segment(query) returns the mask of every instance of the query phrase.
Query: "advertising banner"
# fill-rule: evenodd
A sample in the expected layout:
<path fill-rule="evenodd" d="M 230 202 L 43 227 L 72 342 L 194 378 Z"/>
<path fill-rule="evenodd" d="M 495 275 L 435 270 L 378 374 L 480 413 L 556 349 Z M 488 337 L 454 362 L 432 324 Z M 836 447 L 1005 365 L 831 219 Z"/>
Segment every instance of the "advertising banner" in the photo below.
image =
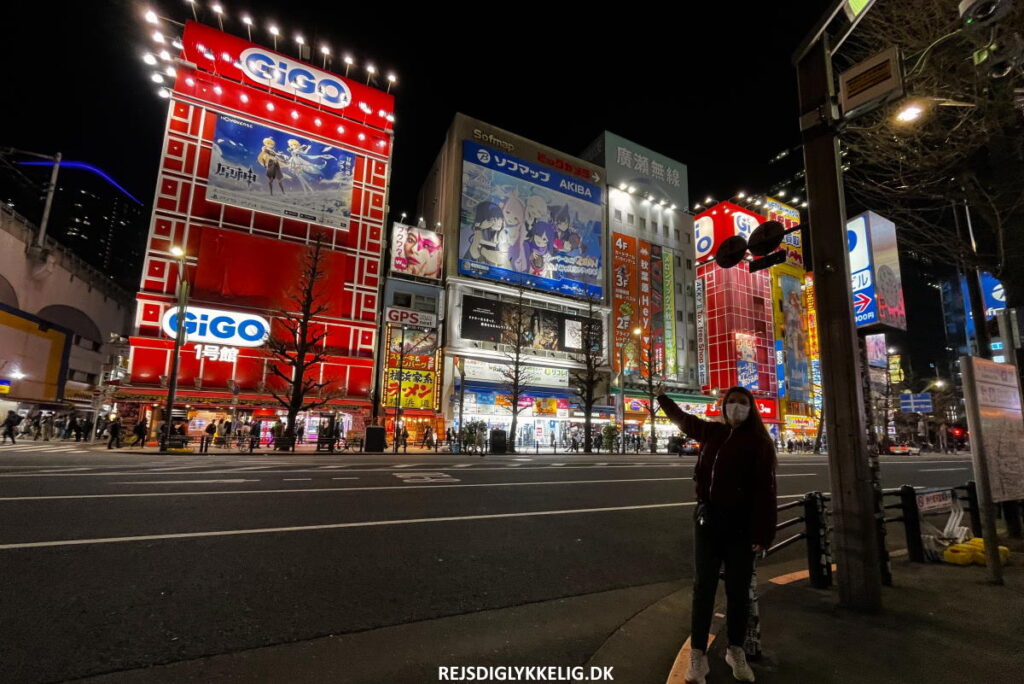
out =
<path fill-rule="evenodd" d="M 768 197 L 764 201 L 764 212 L 767 219 L 779 222 L 787 229 L 800 225 L 800 212 L 796 208 L 772 198 Z M 784 235 L 783 243 L 780 248 L 785 249 L 787 256 L 785 263 L 803 268 L 804 262 L 800 231 Z"/>
<path fill-rule="evenodd" d="M 598 186 L 511 156 L 506 153 L 464 140 L 459 256 L 459 272 L 465 275 L 513 283 L 540 290 L 577 297 L 602 296 L 602 191 Z"/>
<path fill-rule="evenodd" d="M 664 318 L 663 293 L 663 255 L 662 246 L 652 245 L 650 271 L 652 308 L 651 325 L 651 345 L 654 355 L 655 368 L 660 375 L 665 376 Z"/>
<path fill-rule="evenodd" d="M 804 297 L 806 316 L 806 327 L 808 335 L 808 344 L 807 349 L 810 363 L 812 406 L 819 412 L 822 408 L 822 384 L 819 341 L 817 329 L 816 298 L 813 275 L 808 273 L 804 279 Z"/>
<path fill-rule="evenodd" d="M 461 316 L 461 338 L 468 340 L 510 344 L 515 340 L 514 324 L 515 304 L 468 295 L 462 299 Z M 582 352 L 582 318 L 559 312 L 524 305 L 524 318 L 526 322 L 526 343 L 528 348 L 570 352 Z M 596 326 L 599 330 L 601 325 L 599 321 Z"/>
<path fill-rule="evenodd" d="M 981 272 L 980 282 L 985 309 L 985 316 L 987 320 L 994 318 L 998 312 L 1006 309 L 1006 295 L 1002 283 L 988 272 Z M 966 330 L 968 339 L 973 339 L 975 335 L 975 328 L 972 313 L 972 307 L 966 277 L 962 275 L 960 279 L 962 297 L 964 302 Z"/>
<path fill-rule="evenodd" d="M 677 360 L 675 307 L 675 285 L 673 253 L 665 249 L 662 262 L 663 278 L 662 292 L 663 296 L 663 314 L 664 364 L 664 375 L 669 376 L 674 376 L 678 373 Z"/>
<path fill-rule="evenodd" d="M 465 359 L 464 363 L 465 375 L 468 380 L 475 380 L 498 383 L 503 383 L 508 381 L 503 372 L 510 367 L 506 364 L 469 359 Z M 569 384 L 569 369 L 534 366 L 529 366 L 529 385 L 534 386 L 557 387 L 566 388 Z"/>
<path fill-rule="evenodd" d="M 783 322 L 783 336 L 785 359 L 785 373 L 784 378 L 788 400 L 805 403 L 809 401 L 810 386 L 809 367 L 807 349 L 807 337 L 805 327 L 804 298 L 801 279 L 786 274 L 778 276 L 782 300 Z"/>
<path fill-rule="evenodd" d="M 737 384 L 749 390 L 755 390 L 759 389 L 758 367 L 756 353 L 756 345 L 757 339 L 755 335 L 746 333 L 735 333 L 735 340 L 737 356 Z"/>
<path fill-rule="evenodd" d="M 637 241 L 634 237 L 619 233 L 613 233 L 612 252 L 612 288 L 613 344 L 613 369 L 617 372 L 637 372 L 637 347 L 631 331 L 639 325 L 637 305 L 639 293 L 637 266 Z M 623 361 L 625 355 L 625 369 L 619 368 Z"/>
<path fill-rule="evenodd" d="M 243 119 L 222 114 L 217 117 L 211 160 L 207 180 L 207 199 L 221 203 L 347 230 L 350 218 L 355 155 L 334 146 Z"/>
<path fill-rule="evenodd" d="M 60 401 L 63 395 L 72 338 L 70 331 L 46 322 L 27 313 L 0 303 L 0 378 L 6 381 L 6 398 L 15 401 L 23 399 L 50 402 Z"/>
<path fill-rule="evenodd" d="M 699 277 L 695 281 L 696 334 L 698 377 L 698 383 L 701 387 L 708 385 L 708 355 L 706 333 L 706 322 L 705 287 L 703 278 Z"/>
<path fill-rule="evenodd" d="M 396 404 L 396 393 L 400 392 L 399 404 L 403 408 L 433 410 L 435 405 L 435 394 L 437 374 L 431 371 L 389 368 L 387 372 L 386 388 L 384 402 L 384 406 L 393 408 Z M 399 389 L 399 378 L 401 378 L 401 386 Z"/>
<path fill-rule="evenodd" d="M 437 316 L 431 313 L 396 307 L 388 307 L 385 312 L 385 320 L 390 324 L 397 326 L 405 325 L 429 328 L 436 327 L 437 323 Z"/>
<path fill-rule="evenodd" d="M 755 404 L 759 413 L 764 421 L 774 421 L 778 419 L 778 407 L 777 402 L 773 399 L 755 398 Z M 706 414 L 707 417 L 717 417 L 721 415 L 721 406 L 717 403 L 707 405 Z"/>
<path fill-rule="evenodd" d="M 766 219 L 762 216 L 730 202 L 720 202 L 694 216 L 695 250 L 697 260 L 701 261 L 713 255 L 722 242 L 733 235 L 738 235 L 748 239 L 755 228 Z"/>
<path fill-rule="evenodd" d="M 388 352 L 396 354 L 400 353 L 404 347 L 405 355 L 433 355 L 438 347 L 438 330 L 406 329 L 403 334 L 401 329 L 393 326 L 389 326 L 390 333 L 388 343 Z"/>
<path fill-rule="evenodd" d="M 640 358 L 641 362 L 639 368 L 641 376 L 646 378 L 649 369 L 656 375 L 660 370 L 656 367 L 651 365 L 652 360 L 651 356 L 652 348 L 651 338 L 652 332 L 653 300 L 653 292 L 651 274 L 651 244 L 641 239 L 638 243 L 637 262 L 639 298 L 639 326 L 641 330 Z"/>
<path fill-rule="evenodd" d="M 392 275 L 407 275 L 440 280 L 442 274 L 443 260 L 443 238 L 440 233 L 395 222 L 392 229 L 392 252 L 391 271 Z"/>
<path fill-rule="evenodd" d="M 865 336 L 865 340 L 867 355 L 867 362 L 869 366 L 882 368 L 886 368 L 888 362 L 887 357 L 886 335 L 883 333 L 879 333 Z"/>

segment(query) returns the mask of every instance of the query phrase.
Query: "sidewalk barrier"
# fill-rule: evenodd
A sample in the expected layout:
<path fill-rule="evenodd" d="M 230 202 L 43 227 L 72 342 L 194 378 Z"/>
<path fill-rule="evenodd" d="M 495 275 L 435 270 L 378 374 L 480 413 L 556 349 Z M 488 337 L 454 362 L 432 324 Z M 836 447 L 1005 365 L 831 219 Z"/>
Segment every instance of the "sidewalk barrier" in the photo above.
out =
<path fill-rule="evenodd" d="M 749 660 L 758 660 L 762 656 L 761 647 L 761 629 L 759 613 L 759 597 L 757 589 L 757 559 L 755 556 L 748 596 L 749 602 L 748 624 L 744 641 L 744 652 Z"/>
<path fill-rule="evenodd" d="M 970 513 L 971 527 L 971 532 L 974 537 L 983 537 L 979 507 L 977 489 L 975 481 L 969 480 L 964 486 L 954 487 L 954 491 L 963 491 L 965 495 L 960 497 L 960 501 L 966 501 L 968 505 L 965 510 Z"/>

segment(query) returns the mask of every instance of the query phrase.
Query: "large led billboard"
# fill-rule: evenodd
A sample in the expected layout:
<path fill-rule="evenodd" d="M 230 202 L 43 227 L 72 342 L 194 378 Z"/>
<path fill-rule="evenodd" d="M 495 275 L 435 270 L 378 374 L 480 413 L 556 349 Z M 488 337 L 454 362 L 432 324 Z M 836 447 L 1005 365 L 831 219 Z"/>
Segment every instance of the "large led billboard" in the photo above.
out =
<path fill-rule="evenodd" d="M 208 177 L 207 196 L 209 200 L 347 230 L 351 212 L 355 155 L 330 144 L 320 142 L 237 117 L 220 114 L 216 122 Z"/>
<path fill-rule="evenodd" d="M 511 283 L 539 290 L 577 297 L 602 297 L 602 196 L 600 187 L 554 170 L 469 141 L 463 141 L 463 152 L 459 255 L 459 274 Z"/>
<path fill-rule="evenodd" d="M 527 348 L 554 351 L 581 352 L 583 347 L 583 325 L 584 319 L 564 313 L 524 305 L 525 336 Z M 516 317 L 515 304 L 468 295 L 462 299 L 461 326 L 461 338 L 468 340 L 508 344 L 513 342 L 515 333 L 513 324 Z M 598 320 L 595 338 L 603 339 Z"/>

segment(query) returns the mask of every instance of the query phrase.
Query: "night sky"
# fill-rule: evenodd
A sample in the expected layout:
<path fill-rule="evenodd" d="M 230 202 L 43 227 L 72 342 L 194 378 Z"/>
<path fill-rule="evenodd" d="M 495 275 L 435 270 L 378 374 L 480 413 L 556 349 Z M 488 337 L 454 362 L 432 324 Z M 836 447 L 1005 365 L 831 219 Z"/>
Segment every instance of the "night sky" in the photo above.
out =
<path fill-rule="evenodd" d="M 366 79 L 361 65 L 372 61 L 381 73 L 396 72 L 397 120 L 391 203 L 393 214 L 415 211 L 417 192 L 456 110 L 571 154 L 578 154 L 605 128 L 685 163 L 689 169 L 691 198 L 727 198 L 739 189 L 762 191 L 779 179 L 779 170 L 767 165 L 772 155 L 798 142 L 795 75 L 789 56 L 828 4 L 827 0 L 792 3 L 688 3 L 675 5 L 670 14 L 623 3 L 615 12 L 598 12 L 596 5 L 576 3 L 554 10 L 554 4 L 483 6 L 468 11 L 453 5 L 426 5 L 431 11 L 392 11 L 385 3 L 366 3 L 377 11 L 352 11 L 346 3 L 294 0 L 286 4 L 254 0 L 243 5 L 226 0 L 225 30 L 245 36 L 240 14 L 250 12 L 255 22 L 253 41 L 271 45 L 266 27 L 273 21 L 281 28 L 280 50 L 295 56 L 294 34 L 301 32 L 315 48 L 327 41 L 335 54 L 350 52 L 357 62 L 351 75 Z M 141 15 L 147 7 L 180 22 L 192 16 L 184 0 L 147 3 L 94 0 L 76 3 L 17 3 L 5 10 L 5 107 L 0 144 L 88 161 L 104 169 L 147 204 L 151 203 L 167 102 L 159 98 L 140 55 L 153 47 Z M 207 10 L 205 20 L 216 26 L 216 18 Z M 199 2 L 200 19 L 209 2 Z"/>

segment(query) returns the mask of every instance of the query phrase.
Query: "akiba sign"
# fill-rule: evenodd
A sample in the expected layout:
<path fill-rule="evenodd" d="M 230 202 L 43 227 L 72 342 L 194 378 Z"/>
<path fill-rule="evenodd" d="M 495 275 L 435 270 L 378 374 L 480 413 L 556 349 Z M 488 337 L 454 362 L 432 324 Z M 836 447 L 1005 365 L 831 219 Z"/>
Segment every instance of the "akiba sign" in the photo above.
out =
<path fill-rule="evenodd" d="M 245 347 L 257 347 L 262 345 L 269 335 L 270 325 L 266 319 L 255 315 L 196 307 L 186 307 L 185 320 L 186 343 L 207 343 Z M 162 318 L 162 330 L 170 337 L 176 337 L 179 323 L 178 308 L 173 306 L 167 310 Z"/>

